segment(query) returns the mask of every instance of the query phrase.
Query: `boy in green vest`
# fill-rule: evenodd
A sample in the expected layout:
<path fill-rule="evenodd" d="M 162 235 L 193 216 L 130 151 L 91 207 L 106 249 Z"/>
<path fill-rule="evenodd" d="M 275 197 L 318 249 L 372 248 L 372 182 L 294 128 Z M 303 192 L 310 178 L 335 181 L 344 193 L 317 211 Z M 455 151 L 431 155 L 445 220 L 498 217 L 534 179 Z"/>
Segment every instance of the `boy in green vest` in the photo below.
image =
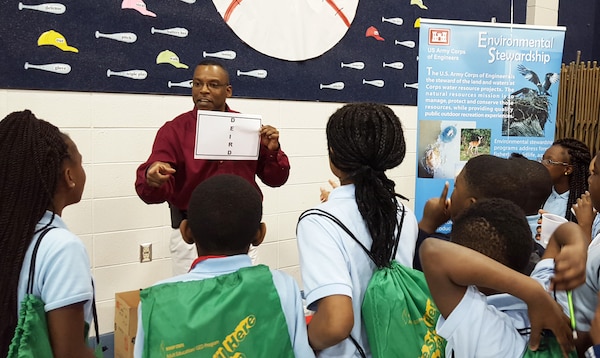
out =
<path fill-rule="evenodd" d="M 142 290 L 134 357 L 175 357 L 183 355 L 194 357 L 315 357 L 308 343 L 305 319 L 300 292 L 295 280 L 287 274 L 270 269 L 264 265 L 252 266 L 248 252 L 250 244 L 256 246 L 263 242 L 267 228 L 262 221 L 262 198 L 256 189 L 243 178 L 233 175 L 218 175 L 204 181 L 193 191 L 188 211 L 188 218 L 181 223 L 180 228 L 184 240 L 188 243 L 195 243 L 199 256 L 194 262 L 188 273 L 162 281 L 147 289 Z"/>

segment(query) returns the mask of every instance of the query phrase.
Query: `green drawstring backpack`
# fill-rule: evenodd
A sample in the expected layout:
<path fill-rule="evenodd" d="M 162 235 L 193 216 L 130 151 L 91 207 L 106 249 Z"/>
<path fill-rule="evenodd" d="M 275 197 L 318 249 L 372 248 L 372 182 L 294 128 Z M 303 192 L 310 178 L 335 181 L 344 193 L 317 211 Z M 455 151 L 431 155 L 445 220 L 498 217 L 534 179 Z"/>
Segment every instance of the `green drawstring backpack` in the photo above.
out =
<path fill-rule="evenodd" d="M 17 324 L 14 335 L 11 341 L 7 358 L 53 358 L 53 354 L 48 331 L 46 313 L 44 309 L 45 304 L 42 300 L 32 294 L 33 290 L 36 257 L 38 249 L 43 237 L 54 227 L 48 227 L 42 231 L 34 247 L 31 260 L 27 289 L 26 295 L 21 303 L 21 307 Z M 103 357 L 103 348 L 100 344 L 98 333 L 97 314 L 94 300 L 92 303 L 94 324 L 96 333 L 96 348 L 94 352 L 97 358 Z M 88 330 L 89 326 L 86 321 L 86 330 L 83 338 L 87 339 Z"/>
<path fill-rule="evenodd" d="M 385 267 L 378 267 L 369 281 L 361 307 L 362 316 L 372 356 L 376 358 L 404 357 L 409 358 L 443 358 L 445 354 L 445 347 L 446 341 L 435 333 L 435 325 L 439 316 L 439 312 L 434 304 L 423 273 L 417 270 L 403 266 L 393 260 Z M 369 257 L 375 262 L 371 253 L 339 219 L 328 212 L 318 209 L 310 209 L 301 214 L 299 220 L 310 215 L 316 215 L 327 218 L 335 223 L 357 242 Z M 399 241 L 405 212 L 403 208 L 395 240 Z M 350 338 L 355 345 L 361 357 L 366 357 L 364 350 L 351 335 Z"/>
<path fill-rule="evenodd" d="M 144 333 L 143 357 L 208 357 L 212 358 L 229 357 L 267 358 L 276 357 L 294 357 L 290 336 L 278 293 L 274 285 L 272 275 L 268 267 L 261 265 L 243 268 L 233 273 L 202 280 L 166 283 L 145 289 L 140 292 L 142 322 Z"/>
<path fill-rule="evenodd" d="M 559 344 L 555 337 L 551 331 L 543 331 L 541 340 L 537 351 L 532 351 L 527 347 L 524 353 L 523 358 L 562 358 L 563 354 Z M 570 358 L 577 358 L 577 354 L 576 351 L 571 351 L 568 356 Z"/>

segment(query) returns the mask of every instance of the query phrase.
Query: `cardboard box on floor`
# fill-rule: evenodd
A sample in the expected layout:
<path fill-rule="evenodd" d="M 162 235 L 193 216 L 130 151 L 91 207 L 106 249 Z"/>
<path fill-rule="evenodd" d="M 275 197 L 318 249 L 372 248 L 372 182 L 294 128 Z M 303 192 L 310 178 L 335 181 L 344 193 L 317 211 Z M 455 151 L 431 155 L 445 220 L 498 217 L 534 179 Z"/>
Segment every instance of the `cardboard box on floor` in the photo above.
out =
<path fill-rule="evenodd" d="M 132 358 L 136 332 L 137 331 L 138 307 L 140 300 L 139 290 L 120 292 L 115 294 L 115 310 L 114 333 L 114 358 Z"/>

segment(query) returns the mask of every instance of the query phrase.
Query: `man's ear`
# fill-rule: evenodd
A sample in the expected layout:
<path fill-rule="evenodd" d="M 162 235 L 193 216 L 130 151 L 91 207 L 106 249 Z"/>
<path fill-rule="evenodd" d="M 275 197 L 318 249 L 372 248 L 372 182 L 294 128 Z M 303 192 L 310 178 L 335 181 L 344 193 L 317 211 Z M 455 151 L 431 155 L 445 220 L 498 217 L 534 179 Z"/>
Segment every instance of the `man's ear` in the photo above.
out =
<path fill-rule="evenodd" d="M 252 243 L 253 246 L 259 246 L 263 241 L 265 237 L 266 233 L 266 224 L 263 222 L 261 222 L 259 227 L 256 233 L 256 235 Z"/>
<path fill-rule="evenodd" d="M 188 219 L 184 219 L 180 224 L 179 230 L 184 241 L 188 244 L 193 244 L 195 243 L 193 235 L 188 223 Z"/>

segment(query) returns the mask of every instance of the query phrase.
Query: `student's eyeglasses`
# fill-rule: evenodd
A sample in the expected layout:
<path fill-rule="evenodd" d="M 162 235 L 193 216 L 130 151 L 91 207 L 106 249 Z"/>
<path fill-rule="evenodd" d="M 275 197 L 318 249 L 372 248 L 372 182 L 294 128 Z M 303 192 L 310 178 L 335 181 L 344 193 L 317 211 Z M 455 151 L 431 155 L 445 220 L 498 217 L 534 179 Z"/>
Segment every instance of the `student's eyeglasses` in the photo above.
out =
<path fill-rule="evenodd" d="M 206 83 L 198 81 L 194 81 L 193 84 L 193 86 L 198 88 L 202 88 L 206 85 L 209 90 L 216 90 L 222 87 L 225 87 L 229 85 L 230 84 L 223 84 L 216 82 L 210 82 Z"/>
<path fill-rule="evenodd" d="M 570 164 L 563 162 L 556 161 L 549 159 L 548 159 L 543 158 L 538 161 L 544 165 L 556 165 L 569 166 Z"/>

